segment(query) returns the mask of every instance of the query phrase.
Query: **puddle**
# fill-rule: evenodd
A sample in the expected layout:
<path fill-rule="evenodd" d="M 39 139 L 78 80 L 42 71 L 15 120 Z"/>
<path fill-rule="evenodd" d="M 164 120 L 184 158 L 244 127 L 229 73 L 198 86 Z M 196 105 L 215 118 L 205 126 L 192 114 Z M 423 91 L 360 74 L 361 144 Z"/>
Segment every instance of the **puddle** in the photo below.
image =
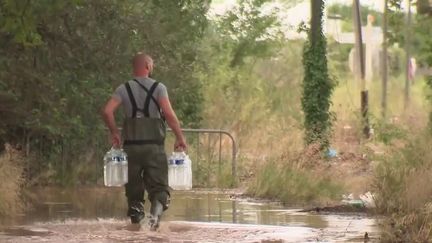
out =
<path fill-rule="evenodd" d="M 118 242 L 122 241 L 139 242 L 294 242 L 310 241 L 315 242 L 363 242 L 365 232 L 372 239 L 377 239 L 378 231 L 375 220 L 364 215 L 322 215 L 311 213 L 300 213 L 298 209 L 284 207 L 280 204 L 268 202 L 252 202 L 242 199 L 235 199 L 227 193 L 210 191 L 173 192 L 169 210 L 164 215 L 160 232 L 149 232 L 144 226 L 140 227 L 129 224 L 128 219 L 125 215 L 126 205 L 123 188 L 86 188 L 76 189 L 34 188 L 29 195 L 29 199 L 34 208 L 24 215 L 9 219 L 0 219 L 0 242 L 29 242 L 33 241 L 54 242 Z"/>
<path fill-rule="evenodd" d="M 42 228 L 28 227 L 27 228 L 21 227 L 8 227 L 10 228 L 6 228 L 3 232 L 5 235 L 14 236 L 45 236 L 50 234 L 51 232 L 46 229 Z"/>

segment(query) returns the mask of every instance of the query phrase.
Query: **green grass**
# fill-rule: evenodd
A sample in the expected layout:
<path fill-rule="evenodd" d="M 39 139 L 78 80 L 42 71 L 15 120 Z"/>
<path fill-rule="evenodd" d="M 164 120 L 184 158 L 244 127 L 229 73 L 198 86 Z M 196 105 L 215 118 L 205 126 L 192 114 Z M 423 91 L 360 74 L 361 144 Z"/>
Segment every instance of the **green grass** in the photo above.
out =
<path fill-rule="evenodd" d="M 341 185 L 331 179 L 330 176 L 324 175 L 318 175 L 304 169 L 297 168 L 289 163 L 277 161 L 267 163 L 259 170 L 254 182 L 248 187 L 248 194 L 259 197 L 274 199 L 276 199 L 288 204 L 309 203 L 316 203 L 338 199 L 342 193 L 343 189 Z"/>

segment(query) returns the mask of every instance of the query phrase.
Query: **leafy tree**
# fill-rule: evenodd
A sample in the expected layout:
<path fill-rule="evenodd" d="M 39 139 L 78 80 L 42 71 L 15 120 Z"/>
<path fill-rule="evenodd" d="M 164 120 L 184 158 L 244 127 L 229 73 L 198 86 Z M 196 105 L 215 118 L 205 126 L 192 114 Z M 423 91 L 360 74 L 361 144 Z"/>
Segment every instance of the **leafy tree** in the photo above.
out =
<path fill-rule="evenodd" d="M 256 128 L 264 121 L 268 122 L 277 112 L 273 107 L 274 95 L 275 90 L 280 91 L 281 87 L 275 88 L 276 83 L 285 80 L 295 80 L 290 74 L 295 75 L 297 71 L 288 72 L 283 61 L 281 52 L 282 44 L 282 36 L 278 28 L 280 24 L 277 19 L 275 11 L 262 12 L 262 8 L 272 1 L 242 0 L 235 7 L 228 11 L 224 15 L 215 17 L 209 25 L 200 48 L 200 62 L 196 69 L 196 75 L 204 82 L 203 91 L 205 99 L 204 119 L 203 124 L 208 127 L 223 128 L 232 131 L 236 136 L 238 143 L 242 148 L 255 131 L 266 131 L 268 127 Z M 286 77 L 275 71 L 274 63 L 280 65 L 277 70 L 283 70 L 287 73 Z M 282 121 L 288 118 L 286 112 L 278 118 Z M 289 70 L 296 69 L 290 65 Z M 274 58 L 279 60 L 270 60 Z"/>
<path fill-rule="evenodd" d="M 331 4 L 327 9 L 327 13 L 330 15 L 335 15 L 340 16 L 344 24 L 342 27 L 343 27 L 343 31 L 350 32 L 354 31 L 353 30 L 353 24 L 352 11 L 353 7 L 351 3 L 351 5 L 339 4 Z M 361 8 L 361 17 L 362 23 L 367 23 L 367 17 L 368 15 L 372 15 L 375 17 L 375 21 L 374 25 L 381 26 L 382 24 L 382 14 L 379 12 L 367 6 L 362 5 Z"/>
<path fill-rule="evenodd" d="M 101 160 L 101 148 L 107 146 L 104 127 L 99 116 L 99 109 L 112 92 L 113 88 L 129 79 L 131 75 L 130 60 L 135 52 L 143 49 L 154 56 L 156 63 L 155 78 L 167 84 L 174 101 L 174 105 L 185 126 L 198 126 L 201 118 L 201 84 L 192 73 L 198 51 L 196 43 L 200 41 L 207 24 L 206 12 L 210 1 L 190 0 L 173 1 L 165 0 L 140 1 L 136 0 L 126 1 L 97 0 L 91 1 L 63 1 L 45 0 L 37 1 L 15 0 L 0 0 L 0 93 L 0 99 L 8 103 L 0 105 L 0 143 L 8 142 L 21 145 L 41 163 L 31 163 L 41 168 L 54 168 L 60 159 L 65 170 L 71 170 L 78 167 L 76 162 L 71 166 L 72 160 L 80 159 L 84 162 Z M 80 154 L 81 158 L 76 158 L 76 154 Z"/>
<path fill-rule="evenodd" d="M 219 26 L 218 27 L 227 44 L 230 45 L 233 51 L 233 56 L 229 66 L 234 67 L 244 64 L 244 59 L 251 56 L 254 57 L 265 57 L 270 55 L 273 51 L 272 44 L 277 43 L 280 41 L 281 34 L 277 28 L 279 24 L 276 14 L 274 11 L 267 14 L 262 14 L 261 9 L 265 4 L 272 1 L 266 0 L 240 0 L 238 6 L 233 9 L 223 16 L 218 22 Z"/>
<path fill-rule="evenodd" d="M 411 32 L 411 42 L 410 46 L 413 56 L 415 56 L 419 65 L 425 67 L 432 67 L 432 41 L 430 37 L 432 34 L 432 4 L 426 0 L 418 0 L 416 2 L 417 14 L 414 15 L 414 20 L 412 21 Z M 407 27 L 404 21 L 404 13 L 401 8 L 402 0 L 389 0 L 389 7 L 391 11 L 390 20 L 389 24 L 393 27 L 393 32 L 398 34 L 393 34 L 391 41 L 400 43 L 401 45 L 405 43 L 405 31 Z M 432 76 L 429 75 L 425 77 L 427 83 L 430 88 L 432 88 Z M 432 122 L 432 112 L 430 118 L 430 122 Z M 428 98 L 432 100 L 432 97 Z"/>

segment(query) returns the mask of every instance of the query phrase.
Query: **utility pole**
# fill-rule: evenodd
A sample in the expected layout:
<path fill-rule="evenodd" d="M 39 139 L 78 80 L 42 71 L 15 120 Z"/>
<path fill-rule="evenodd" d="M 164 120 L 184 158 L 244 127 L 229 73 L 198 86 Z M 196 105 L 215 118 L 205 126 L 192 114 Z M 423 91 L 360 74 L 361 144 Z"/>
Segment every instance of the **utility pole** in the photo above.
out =
<path fill-rule="evenodd" d="M 383 30 L 382 59 L 382 94 L 381 101 L 382 117 L 385 121 L 386 118 L 387 106 L 387 94 L 388 72 L 388 20 L 388 0 L 384 0 L 383 24 Z"/>
<path fill-rule="evenodd" d="M 408 107 L 410 102 L 410 88 L 411 84 L 410 75 L 410 57 L 411 53 L 410 52 L 411 30 L 411 0 L 407 0 L 407 4 L 408 8 L 406 18 L 405 42 L 406 62 L 405 83 L 404 102 L 405 100 L 404 106 L 405 111 Z"/>
<path fill-rule="evenodd" d="M 361 109 L 363 129 L 364 136 L 369 139 L 370 135 L 370 129 L 368 115 L 368 92 L 366 87 L 365 76 L 365 70 L 364 53 L 361 23 L 360 5 L 359 0 L 353 0 L 353 19 L 355 34 L 355 49 L 356 57 L 358 61 L 357 63 L 361 66 L 357 69 L 360 73 L 361 91 Z"/>

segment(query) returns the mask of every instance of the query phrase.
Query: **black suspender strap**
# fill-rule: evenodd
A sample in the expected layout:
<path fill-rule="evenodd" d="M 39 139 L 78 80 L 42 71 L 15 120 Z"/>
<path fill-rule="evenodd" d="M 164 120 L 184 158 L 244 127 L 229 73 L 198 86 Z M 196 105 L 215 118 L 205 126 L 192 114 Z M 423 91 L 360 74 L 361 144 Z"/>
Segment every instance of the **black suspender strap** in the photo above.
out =
<path fill-rule="evenodd" d="M 136 102 L 134 97 L 130 86 L 128 82 L 126 82 L 125 85 L 127 91 L 132 107 L 132 118 L 135 118 L 137 113 L 138 108 L 137 107 Z"/>
<path fill-rule="evenodd" d="M 158 102 L 154 97 L 153 95 L 154 91 L 158 85 L 159 83 L 160 82 L 156 82 L 151 86 L 150 90 L 148 89 L 137 80 L 135 79 L 133 79 L 138 85 L 146 91 L 147 95 L 144 106 L 143 111 L 144 115 L 147 117 L 149 117 L 149 106 L 150 98 L 154 102 L 160 114 L 162 119 L 164 119 L 164 116 L 161 110 L 160 106 Z M 147 112 L 146 114 L 146 110 L 147 108 Z"/>
<path fill-rule="evenodd" d="M 144 105 L 144 115 L 148 117 L 150 116 L 149 112 L 149 108 L 151 97 L 153 97 L 153 94 L 159 83 L 160 82 L 155 82 L 151 87 L 147 95 Z M 155 102 L 156 105 L 160 112 L 159 106 L 157 102 Z"/>

